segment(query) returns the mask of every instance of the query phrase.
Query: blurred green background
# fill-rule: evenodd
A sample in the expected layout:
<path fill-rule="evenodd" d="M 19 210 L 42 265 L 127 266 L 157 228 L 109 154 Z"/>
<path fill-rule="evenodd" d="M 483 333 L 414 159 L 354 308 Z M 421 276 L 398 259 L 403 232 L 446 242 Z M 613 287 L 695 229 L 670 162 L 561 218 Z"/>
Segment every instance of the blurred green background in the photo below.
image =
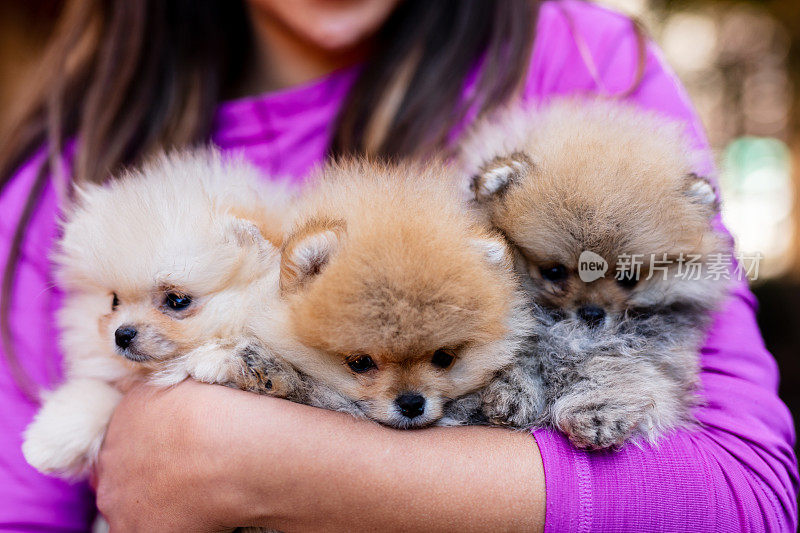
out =
<path fill-rule="evenodd" d="M 752 285 L 761 303 L 759 321 L 768 347 L 776 357 L 781 370 L 781 394 L 794 413 L 796 426 L 800 409 L 800 315 L 793 306 L 800 305 L 800 97 L 800 0 L 701 0 L 683 1 L 661 0 L 597 0 L 638 19 L 661 46 L 666 57 L 684 83 L 703 120 L 718 161 L 719 178 L 724 199 L 724 219 L 737 241 L 738 250 L 747 256 L 764 255 Z M 0 0 L 0 121 L 21 91 L 25 91 L 25 81 L 53 27 L 63 0 Z"/>

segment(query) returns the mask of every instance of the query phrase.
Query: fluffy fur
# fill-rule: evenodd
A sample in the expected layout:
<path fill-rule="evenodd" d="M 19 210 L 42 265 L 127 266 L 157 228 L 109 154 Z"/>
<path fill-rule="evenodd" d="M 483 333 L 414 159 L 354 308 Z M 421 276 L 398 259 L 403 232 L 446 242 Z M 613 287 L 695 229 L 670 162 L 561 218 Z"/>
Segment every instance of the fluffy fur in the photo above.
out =
<path fill-rule="evenodd" d="M 579 446 L 597 448 L 619 445 L 631 437 L 642 436 L 650 440 L 672 428 L 690 423 L 698 365 L 697 353 L 712 312 L 726 295 L 728 284 L 711 273 L 708 265 L 731 251 L 729 239 L 714 229 L 712 221 L 719 207 L 710 181 L 693 174 L 699 159 L 686 143 L 684 129 L 657 116 L 611 102 L 560 101 L 540 110 L 509 109 L 479 125 L 464 144 L 461 160 L 471 180 L 475 201 L 491 222 L 515 246 L 515 264 L 525 279 L 536 322 L 532 357 L 520 358 L 514 379 L 520 387 L 517 395 L 508 386 L 502 394 L 483 394 L 483 413 L 491 422 L 517 425 L 521 422 L 552 424 L 563 431 Z M 536 417 L 519 416 L 521 399 L 530 381 L 545 381 L 546 407 Z M 605 275 L 593 281 L 581 281 L 578 262 L 584 251 L 595 252 L 609 263 Z M 625 255 L 642 254 L 645 265 L 636 281 L 614 279 Z M 677 275 L 683 259 L 700 254 L 701 279 L 683 279 Z M 667 272 L 646 270 L 652 256 L 668 259 Z"/>
<path fill-rule="evenodd" d="M 319 399 L 316 386 L 323 386 L 373 420 L 398 428 L 420 427 L 440 422 L 446 402 L 484 386 L 496 372 L 512 363 L 514 354 L 532 329 L 511 263 L 509 250 L 503 240 L 486 229 L 461 201 L 454 172 L 444 165 L 388 165 L 356 160 L 329 164 L 301 199 L 283 249 L 281 262 L 282 318 L 262 321 L 254 330 L 259 337 L 273 338 L 275 329 L 290 332 L 293 341 L 282 346 L 279 353 L 314 384 L 308 403 L 327 407 L 327 399 Z"/>
<path fill-rule="evenodd" d="M 76 205 L 67 216 L 55 258 L 58 283 L 67 295 L 58 316 L 67 369 L 66 383 L 45 397 L 44 404 L 25 434 L 23 451 L 28 462 L 42 472 L 74 477 L 83 476 L 97 454 L 110 416 L 123 388 L 132 380 L 146 379 L 169 385 L 192 375 L 204 381 L 225 383 L 283 394 L 295 389 L 301 379 L 289 366 L 272 357 L 269 366 L 259 359 L 258 373 L 231 353 L 246 353 L 253 342 L 248 324 L 254 313 L 269 315 L 278 293 L 280 222 L 291 193 L 282 183 L 262 184 L 256 170 L 241 162 L 226 160 L 212 150 L 159 157 L 141 170 L 127 174 L 107 186 L 78 189 Z M 116 340 L 127 329 L 136 333 L 131 339 Z M 268 369 L 271 379 L 261 379 Z"/>

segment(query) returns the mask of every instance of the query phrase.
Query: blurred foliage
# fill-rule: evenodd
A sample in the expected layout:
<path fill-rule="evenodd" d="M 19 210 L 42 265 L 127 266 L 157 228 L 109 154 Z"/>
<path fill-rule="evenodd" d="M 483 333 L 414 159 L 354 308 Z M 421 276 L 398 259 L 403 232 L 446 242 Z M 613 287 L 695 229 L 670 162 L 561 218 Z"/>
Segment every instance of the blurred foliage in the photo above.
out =
<path fill-rule="evenodd" d="M 789 53 L 787 59 L 788 73 L 793 81 L 795 89 L 800 87 L 800 2 L 796 0 L 740 0 L 736 3 L 750 4 L 762 9 L 774 17 L 786 31 L 790 40 Z M 701 5 L 720 5 L 727 6 L 732 4 L 732 0 L 652 0 L 649 5 L 657 11 L 670 12 L 696 8 Z M 794 89 L 794 104 L 792 112 L 792 131 L 796 137 L 800 131 L 800 91 Z"/>

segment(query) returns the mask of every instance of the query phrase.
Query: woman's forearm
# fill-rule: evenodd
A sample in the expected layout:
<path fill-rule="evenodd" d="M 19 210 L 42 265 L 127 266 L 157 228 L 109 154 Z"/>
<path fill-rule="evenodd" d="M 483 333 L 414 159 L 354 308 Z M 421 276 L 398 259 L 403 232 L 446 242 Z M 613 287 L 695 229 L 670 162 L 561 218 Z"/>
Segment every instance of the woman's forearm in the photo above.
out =
<path fill-rule="evenodd" d="M 101 453 L 98 480 L 98 504 L 115 530 L 216 530 L 245 525 L 261 525 L 284 531 L 436 530 L 511 530 L 542 531 L 545 509 L 543 468 L 536 443 L 530 433 L 475 427 L 397 431 L 337 413 L 214 386 L 185 383 L 164 392 L 141 386 L 127 395 L 116 412 Z"/>
<path fill-rule="evenodd" d="M 237 451 L 239 470 L 236 476 L 249 487 L 243 493 L 255 509 L 261 509 L 265 525 L 283 530 L 384 531 L 395 529 L 426 531 L 453 530 L 466 531 L 509 530 L 542 531 L 544 519 L 544 476 L 537 446 L 530 434 L 485 428 L 438 428 L 404 432 L 353 419 L 348 416 L 293 404 L 281 405 L 281 416 L 247 426 L 234 420 L 243 445 Z M 258 417 L 263 398 L 250 398 L 248 411 L 240 411 L 236 417 Z M 259 444 L 266 441 L 278 444 L 266 452 Z M 270 438 L 270 432 L 279 432 L 281 439 Z"/>

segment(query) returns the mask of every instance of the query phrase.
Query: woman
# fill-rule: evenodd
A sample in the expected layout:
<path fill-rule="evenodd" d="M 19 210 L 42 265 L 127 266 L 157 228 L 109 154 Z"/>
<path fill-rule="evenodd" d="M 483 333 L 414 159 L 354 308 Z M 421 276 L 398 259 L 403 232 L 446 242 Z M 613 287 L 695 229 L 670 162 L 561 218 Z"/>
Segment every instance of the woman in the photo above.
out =
<path fill-rule="evenodd" d="M 346 2 L 257 0 L 226 2 L 108 0 L 72 3 L 46 61 L 43 77 L 0 150 L 0 238 L 5 267 L 2 297 L 3 364 L 0 368 L 0 404 L 12 406 L 0 415 L 0 527 L 15 530 L 86 530 L 94 511 L 90 489 L 39 476 L 25 464 L 19 450 L 20 434 L 34 412 L 37 389 L 53 385 L 60 356 L 54 341 L 52 314 L 58 305 L 46 259 L 54 238 L 57 209 L 71 182 L 100 181 L 119 166 L 137 162 L 155 149 L 212 140 L 227 151 L 240 151 L 269 174 L 302 177 L 327 154 L 373 152 L 390 158 L 445 148 L 473 117 L 516 97 L 538 102 L 562 94 L 611 94 L 686 122 L 699 146 L 706 142 L 685 93 L 658 55 L 625 18 L 581 2 L 368 0 Z M 96 473 L 97 503 L 114 530 L 214 531 L 244 525 L 262 525 L 281 530 L 600 530 L 792 530 L 796 525 L 797 470 L 791 417 L 776 395 L 777 369 L 763 346 L 754 318 L 755 301 L 744 283 L 739 285 L 718 317 L 702 353 L 705 406 L 697 411 L 703 430 L 671 434 L 657 446 L 627 447 L 618 453 L 587 453 L 576 450 L 557 432 L 546 429 L 526 433 L 475 427 L 398 432 L 335 413 L 218 387 L 187 383 L 166 392 L 140 387 L 127 394 L 112 420 Z"/>

